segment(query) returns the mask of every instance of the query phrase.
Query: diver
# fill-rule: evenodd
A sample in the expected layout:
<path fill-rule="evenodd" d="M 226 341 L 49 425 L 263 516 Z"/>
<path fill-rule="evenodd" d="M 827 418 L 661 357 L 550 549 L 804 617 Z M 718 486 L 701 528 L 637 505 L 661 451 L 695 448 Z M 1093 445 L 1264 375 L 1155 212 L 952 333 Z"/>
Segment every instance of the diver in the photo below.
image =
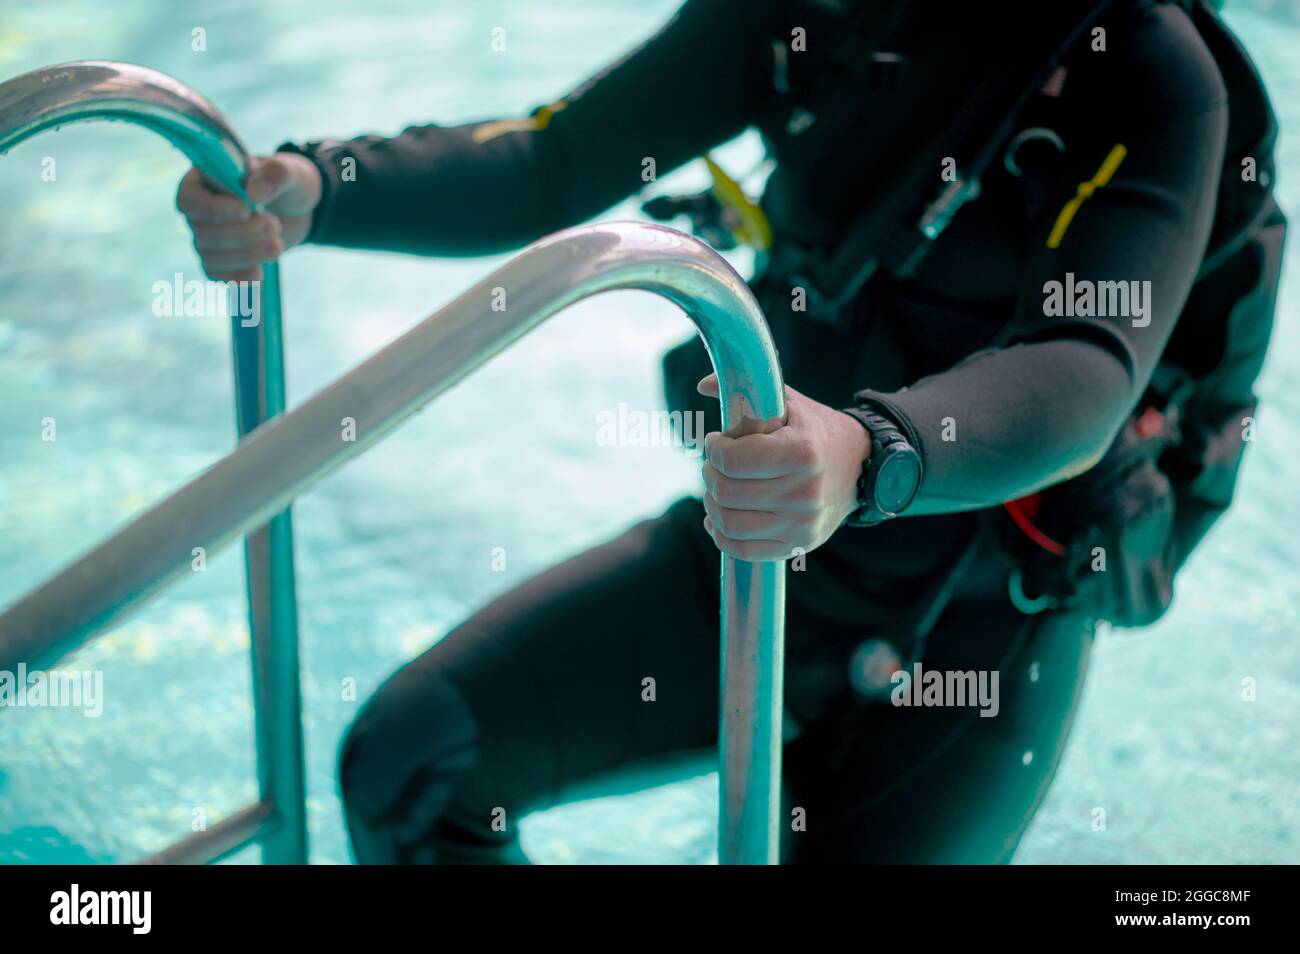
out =
<path fill-rule="evenodd" d="M 246 181 L 256 214 L 190 171 L 177 196 L 209 275 L 226 280 L 257 280 L 263 263 L 302 243 L 441 256 L 495 254 L 587 220 L 642 190 L 647 157 L 661 175 L 756 127 L 775 166 L 757 203 L 718 178 L 713 197 L 657 198 L 647 211 L 742 235 L 759 253 L 752 288 L 770 323 L 788 384 L 788 423 L 769 434 L 709 434 L 701 494 L 501 595 L 392 677 L 365 705 L 340 748 L 340 784 L 353 853 L 360 863 L 490 863 L 522 860 L 516 819 L 607 773 L 716 747 L 718 727 L 718 551 L 752 562 L 802 557 L 788 572 L 782 862 L 1007 862 L 1043 798 L 1062 755 L 1099 622 L 1143 626 L 1169 605 L 1174 573 L 1229 501 L 1255 409 L 1254 387 L 1271 327 L 1285 221 L 1271 198 L 1274 116 L 1251 62 L 1206 3 L 1135 0 L 947 4 L 928 0 L 688 0 L 660 32 L 575 90 L 525 117 L 289 145 L 257 160 Z M 897 673 L 995 673 L 997 707 L 890 704 Z M 700 342 L 687 342 L 664 359 L 671 407 L 716 412 L 717 385 Z M 1044 306 L 1069 275 L 1070 308 Z M 1140 317 L 1120 291 L 1143 288 Z M 644 678 L 656 679 L 656 702 L 643 701 Z"/>

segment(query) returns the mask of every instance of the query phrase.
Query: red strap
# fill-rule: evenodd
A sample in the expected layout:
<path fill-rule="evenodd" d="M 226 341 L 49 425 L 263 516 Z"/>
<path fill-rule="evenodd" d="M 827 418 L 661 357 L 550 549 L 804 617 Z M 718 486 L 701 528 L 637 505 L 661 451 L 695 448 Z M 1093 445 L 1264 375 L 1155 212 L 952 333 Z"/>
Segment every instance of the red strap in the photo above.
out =
<path fill-rule="evenodd" d="M 1003 506 L 1017 526 L 1038 546 L 1058 557 L 1063 557 L 1067 549 L 1060 543 L 1044 533 L 1031 520 L 1036 516 L 1041 502 L 1041 495 L 1036 493 L 1023 498 L 1005 502 Z"/>
<path fill-rule="evenodd" d="M 1016 524 L 1036 545 L 1058 557 L 1066 555 L 1066 548 L 1062 544 L 1044 533 L 1032 522 L 1038 515 L 1041 504 L 1041 492 L 1003 503 L 1004 508 Z M 1138 436 L 1145 440 L 1161 436 L 1165 429 L 1165 417 L 1161 410 L 1153 406 L 1148 406 L 1136 420 L 1135 426 Z"/>

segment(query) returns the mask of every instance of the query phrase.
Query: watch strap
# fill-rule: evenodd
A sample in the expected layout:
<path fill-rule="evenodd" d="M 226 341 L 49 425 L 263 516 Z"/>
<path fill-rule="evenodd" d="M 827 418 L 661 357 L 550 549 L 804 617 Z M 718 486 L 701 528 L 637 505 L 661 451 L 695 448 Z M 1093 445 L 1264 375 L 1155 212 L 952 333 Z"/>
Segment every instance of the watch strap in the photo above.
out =
<path fill-rule="evenodd" d="M 844 522 L 852 526 L 872 526 L 893 518 L 898 514 L 882 510 L 877 504 L 874 487 L 874 480 L 885 459 L 895 452 L 895 445 L 902 445 L 913 453 L 917 453 L 903 428 L 889 417 L 872 406 L 841 409 L 847 414 L 859 421 L 867 432 L 871 443 L 871 452 L 863 465 L 857 481 L 858 508 Z"/>

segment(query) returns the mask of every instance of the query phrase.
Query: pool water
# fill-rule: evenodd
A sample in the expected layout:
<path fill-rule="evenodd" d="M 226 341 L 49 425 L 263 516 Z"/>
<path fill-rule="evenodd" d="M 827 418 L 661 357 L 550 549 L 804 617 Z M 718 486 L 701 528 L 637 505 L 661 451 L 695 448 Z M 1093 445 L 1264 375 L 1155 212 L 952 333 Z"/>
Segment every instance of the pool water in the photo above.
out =
<path fill-rule="evenodd" d="M 336 744 L 364 698 L 393 668 L 431 644 L 478 605 L 554 561 L 603 539 L 696 487 L 697 463 L 672 449 L 602 447 L 595 437 L 602 410 L 659 407 L 658 355 L 691 330 L 673 306 L 644 294 L 616 293 L 571 309 L 446 396 L 384 443 L 320 484 L 295 505 L 313 862 L 348 860 L 334 778 Z M 201 277 L 173 196 L 185 160 L 143 130 L 94 123 L 40 136 L 0 159 L 0 605 L 10 601 L 227 451 L 234 441 L 227 324 L 220 318 L 154 317 L 154 282 Z M 1274 347 L 1260 389 L 1259 439 L 1247 458 L 1237 504 L 1184 571 L 1175 608 L 1151 630 L 1102 636 L 1063 769 L 1016 857 L 1019 862 L 1295 862 L 1300 860 L 1300 540 L 1300 458 L 1300 311 L 1293 283 L 1284 286 Z M 675 0 L 573 3 L 286 0 L 275 4 L 168 2 L 42 4 L 8 3 L 0 43 L 0 78 L 59 61 L 91 58 L 133 61 L 170 73 L 213 100 L 257 152 L 290 138 L 396 131 L 408 123 L 513 115 L 554 98 L 667 19 Z M 241 551 L 233 547 L 74 659 L 77 668 L 104 672 L 104 715 L 92 719 L 68 708 L 0 712 L 0 862 L 125 862 L 187 834 L 198 817 L 214 821 L 256 797 Z M 445 261 L 306 248 L 291 253 L 284 267 L 290 404 L 297 404 L 444 303 L 504 259 Z M 525 849 L 539 862 L 714 862 L 716 776 L 708 775 L 635 795 L 589 801 L 533 815 L 523 823 Z M 1260 61 L 1286 130 L 1300 122 L 1300 28 L 1289 16 L 1230 7 L 1228 17 Z M 1282 203 L 1297 209 L 1297 143 L 1285 136 L 1280 155 Z M 720 152 L 734 170 L 752 167 L 759 148 L 748 136 Z M 704 183 L 695 166 L 657 184 L 665 191 Z M 506 52 L 491 51 L 492 28 L 506 28 Z M 55 420 L 57 441 L 41 440 L 45 419 Z M 496 547 L 508 555 L 505 573 L 492 569 Z M 1255 700 L 1242 699 L 1242 679 L 1255 680 Z M 602 218 L 634 217 L 631 201 Z M 233 860 L 257 861 L 256 847 Z"/>

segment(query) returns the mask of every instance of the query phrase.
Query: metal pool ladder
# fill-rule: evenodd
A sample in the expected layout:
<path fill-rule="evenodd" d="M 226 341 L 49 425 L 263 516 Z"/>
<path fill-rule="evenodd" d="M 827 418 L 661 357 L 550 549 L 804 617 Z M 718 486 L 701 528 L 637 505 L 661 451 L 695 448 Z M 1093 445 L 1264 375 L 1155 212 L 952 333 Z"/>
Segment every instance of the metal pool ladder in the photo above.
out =
<path fill-rule="evenodd" d="M 764 317 L 745 283 L 718 254 L 696 239 L 668 228 L 640 223 L 613 223 L 566 230 L 536 243 L 293 411 L 286 411 L 278 266 L 265 267 L 259 323 L 249 327 L 232 317 L 238 445 L 208 469 L 0 613 L 0 670 L 48 668 L 127 616 L 186 572 L 195 546 L 210 554 L 245 536 L 259 801 L 145 860 L 163 863 L 214 862 L 258 840 L 266 863 L 299 864 L 308 862 L 297 623 L 290 503 L 316 482 L 381 439 L 443 392 L 558 311 L 603 291 L 634 288 L 656 293 L 678 305 L 696 325 L 720 378 L 724 426 L 771 431 L 785 422 L 784 392 L 777 357 Z M 719 858 L 723 864 L 776 864 L 780 774 L 785 564 L 748 562 L 722 557 Z M 214 106 L 172 78 L 141 67 L 113 62 L 76 62 L 35 70 L 0 85 L 0 153 L 43 130 L 89 119 L 125 120 L 162 134 L 215 182 L 239 196 L 250 155 Z M 341 440 L 343 418 L 355 421 L 355 440 Z M 508 309 L 493 308 L 504 288 Z"/>

